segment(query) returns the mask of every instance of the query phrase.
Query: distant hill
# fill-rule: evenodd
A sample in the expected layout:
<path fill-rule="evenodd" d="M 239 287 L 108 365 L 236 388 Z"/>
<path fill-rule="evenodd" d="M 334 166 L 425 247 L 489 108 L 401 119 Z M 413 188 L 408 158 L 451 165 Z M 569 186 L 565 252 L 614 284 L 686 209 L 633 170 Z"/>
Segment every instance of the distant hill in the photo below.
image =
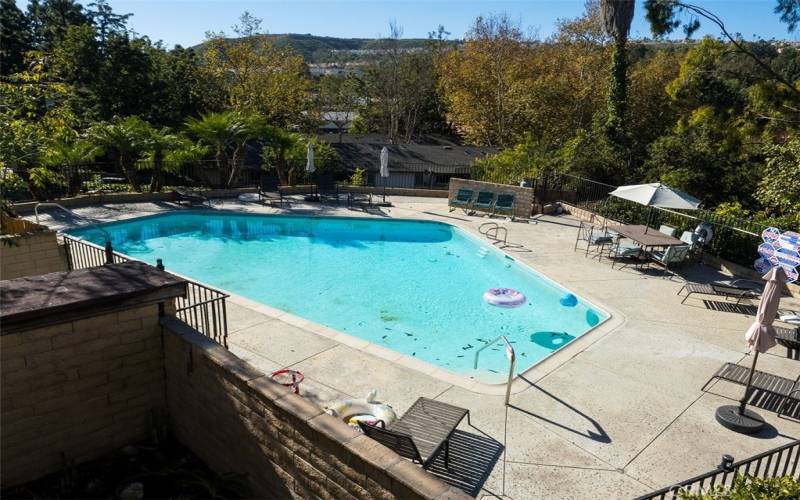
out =
<path fill-rule="evenodd" d="M 291 33 L 289 34 L 266 34 L 261 36 L 277 47 L 290 47 L 303 56 L 307 63 L 342 62 L 356 61 L 370 58 L 372 52 L 386 48 L 386 40 L 380 39 L 358 38 L 343 38 Z M 400 39 L 399 44 L 402 49 L 411 50 L 423 48 L 429 40 L 419 38 L 417 39 Z M 197 48 L 202 51 L 202 43 Z"/>

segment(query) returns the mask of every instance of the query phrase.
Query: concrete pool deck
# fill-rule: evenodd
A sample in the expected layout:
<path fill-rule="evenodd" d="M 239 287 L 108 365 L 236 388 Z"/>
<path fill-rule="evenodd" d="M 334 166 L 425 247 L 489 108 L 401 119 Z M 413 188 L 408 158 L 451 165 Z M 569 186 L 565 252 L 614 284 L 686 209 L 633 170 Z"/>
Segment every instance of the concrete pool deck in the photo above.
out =
<path fill-rule="evenodd" d="M 519 246 L 504 249 L 512 256 L 612 313 L 609 331 L 586 335 L 587 341 L 548 367 L 539 366 L 515 383 L 510 407 L 503 406 L 503 395 L 482 394 L 449 381 L 440 373 L 429 373 L 391 360 L 392 353 L 375 353 L 346 344 L 335 332 L 321 332 L 316 325 L 271 311 L 240 297 L 232 297 L 228 305 L 230 350 L 265 371 L 289 366 L 306 374 L 300 392 L 319 402 L 342 397 L 363 397 L 373 388 L 401 414 L 421 395 L 471 409 L 473 427 L 462 424 L 465 432 L 490 438 L 504 447 L 477 496 L 519 498 L 628 498 L 714 468 L 724 452 L 741 459 L 800 437 L 800 423 L 757 409 L 772 427 L 758 436 L 743 436 L 726 430 L 714 421 L 714 409 L 742 396 L 742 387 L 717 381 L 706 394 L 699 389 L 724 362 L 748 363 L 742 335 L 752 319 L 726 304 L 697 295 L 682 305 L 676 294 L 683 281 L 627 268 L 612 270 L 608 262 L 585 258 L 582 252 L 573 252 L 577 222 L 569 217 L 543 217 L 535 224 L 498 222 L 509 229 L 509 242 Z M 226 201 L 214 208 L 260 213 L 306 213 L 428 219 L 452 223 L 475 234 L 486 219 L 447 211 L 446 200 L 392 197 L 394 207 L 371 210 L 369 214 L 340 208 L 297 204 L 290 210 L 278 210 L 251 203 Z M 103 222 L 175 209 L 170 203 L 140 203 L 74 208 L 79 215 Z M 785 350 L 778 346 L 759 358 L 759 369 L 794 379 L 800 374 L 800 362 L 785 358 Z M 680 272 L 685 278 L 702 281 L 720 278 L 716 271 L 706 266 L 688 266 Z M 50 211 L 40 221 L 58 230 L 76 224 L 67 214 Z M 782 308 L 800 310 L 797 299 L 783 298 Z"/>

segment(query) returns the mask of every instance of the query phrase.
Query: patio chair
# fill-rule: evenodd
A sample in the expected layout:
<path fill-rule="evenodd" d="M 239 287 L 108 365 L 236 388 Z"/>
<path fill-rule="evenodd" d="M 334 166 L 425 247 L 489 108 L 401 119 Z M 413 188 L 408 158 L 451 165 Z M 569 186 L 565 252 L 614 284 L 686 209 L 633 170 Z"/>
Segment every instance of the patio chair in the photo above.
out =
<path fill-rule="evenodd" d="M 629 244 L 622 244 L 623 238 L 618 234 L 616 235 L 611 235 L 612 239 L 609 251 L 608 256 L 612 261 L 612 269 L 613 269 L 618 260 L 627 259 L 635 261 L 640 261 L 643 251 L 641 247 L 635 244 L 627 243 Z"/>
<path fill-rule="evenodd" d="M 365 206 L 365 205 L 371 207 L 373 204 L 372 197 L 372 193 L 370 192 L 353 191 L 347 190 L 347 201 L 348 207 L 352 207 L 356 205 Z"/>
<path fill-rule="evenodd" d="M 283 197 L 277 177 L 273 175 L 262 175 L 259 184 L 259 199 L 262 203 L 266 201 L 267 204 L 271 206 L 289 206 L 289 201 Z"/>
<path fill-rule="evenodd" d="M 794 380 L 756 370 L 753 374 L 751 388 L 770 394 L 778 398 L 777 405 L 777 412 L 779 416 L 786 415 L 787 410 L 800 405 L 800 376 Z M 701 389 L 704 393 L 708 385 L 715 379 L 725 380 L 746 387 L 750 372 L 750 367 L 738 365 L 733 363 L 725 363 L 704 385 Z"/>
<path fill-rule="evenodd" d="M 449 440 L 455 430 L 464 417 L 470 422 L 469 410 L 420 396 L 408 411 L 393 424 L 387 427 L 381 420 L 374 426 L 361 421 L 357 422 L 364 434 L 394 451 L 399 455 L 409 459 L 425 468 L 433 464 L 439 453 L 443 450 L 445 467 L 449 467 Z"/>
<path fill-rule="evenodd" d="M 491 213 L 493 206 L 495 202 L 495 193 L 486 191 L 480 191 L 476 199 L 471 206 L 473 212 L 476 210 L 480 210 L 484 212 Z"/>
<path fill-rule="evenodd" d="M 321 202 L 330 201 L 335 201 L 338 206 L 339 202 L 339 192 L 334 177 L 329 174 L 323 174 L 318 177 L 317 182 L 317 191 Z"/>
<path fill-rule="evenodd" d="M 712 296 L 723 297 L 726 299 L 735 298 L 738 306 L 743 299 L 756 299 L 760 297 L 760 291 L 756 288 L 739 286 L 735 283 L 739 280 L 735 280 L 729 283 L 715 282 L 707 284 L 702 283 L 686 282 L 676 295 L 680 295 L 684 291 L 688 292 L 681 302 L 682 305 L 692 294 L 714 295 Z"/>
<path fill-rule="evenodd" d="M 688 256 L 690 248 L 688 245 L 682 245 L 678 246 L 670 246 L 664 251 L 652 251 L 649 255 L 650 261 L 662 265 L 664 268 L 664 275 L 671 271 L 671 266 L 676 265 L 681 265 Z"/>
<path fill-rule="evenodd" d="M 592 224 L 581 222 L 578 229 L 578 233 L 573 251 L 577 251 L 578 245 L 581 241 L 586 242 L 585 256 L 588 256 L 591 247 L 599 247 L 599 251 L 601 255 L 604 246 L 612 243 L 613 238 L 606 229 L 599 230 Z"/>
<path fill-rule="evenodd" d="M 492 215 L 498 214 L 502 215 L 506 215 L 511 217 L 512 221 L 514 220 L 514 194 L 498 194 L 492 211 Z"/>
<path fill-rule="evenodd" d="M 474 191 L 470 189 L 459 189 L 454 198 L 448 200 L 449 211 L 452 212 L 458 208 L 462 208 L 466 213 L 471 206 L 471 205 L 474 194 Z"/>
<path fill-rule="evenodd" d="M 658 231 L 669 236 L 673 236 L 674 237 L 677 231 L 677 229 L 668 225 L 665 225 L 661 224 Z"/>
<path fill-rule="evenodd" d="M 780 327 L 776 326 L 775 329 L 777 343 L 787 349 L 787 357 L 800 360 L 800 327 L 788 328 Z"/>
<path fill-rule="evenodd" d="M 198 204 L 211 206 L 210 200 L 201 194 L 187 190 L 189 189 L 179 187 L 173 187 L 172 192 L 176 202 L 180 204 L 187 203 L 190 205 Z"/>

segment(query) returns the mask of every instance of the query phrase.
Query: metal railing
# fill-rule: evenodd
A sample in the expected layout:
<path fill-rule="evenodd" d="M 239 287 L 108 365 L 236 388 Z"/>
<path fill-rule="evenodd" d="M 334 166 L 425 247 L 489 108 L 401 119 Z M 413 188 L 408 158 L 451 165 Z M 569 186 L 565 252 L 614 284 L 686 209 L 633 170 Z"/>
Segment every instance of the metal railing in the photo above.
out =
<path fill-rule="evenodd" d="M 179 297 L 176 301 L 176 316 L 196 330 L 227 348 L 227 340 L 228 334 L 226 300 L 230 295 L 204 285 L 187 279 L 187 292 L 186 297 Z M 89 242 L 64 234 L 63 238 L 67 253 L 68 269 L 73 270 L 102 266 L 111 263 L 119 263 L 133 260 L 126 256 L 114 251 L 109 241 L 105 248 Z M 163 264 L 159 258 L 157 268 L 164 270 Z"/>
<path fill-rule="evenodd" d="M 761 478 L 767 478 L 789 476 L 799 479 L 800 475 L 798 468 L 800 461 L 800 441 L 795 441 L 735 463 L 731 455 L 723 455 L 721 464 L 714 470 L 681 482 L 636 498 L 635 500 L 668 499 L 680 498 L 681 494 L 692 493 L 696 494 L 707 493 L 716 488 L 729 488 L 737 476 L 747 476 Z"/>
<path fill-rule="evenodd" d="M 474 358 L 474 364 L 473 369 L 477 370 L 478 366 L 479 356 L 481 352 L 492 345 L 499 340 L 503 340 L 505 344 L 506 356 L 509 361 L 509 372 L 506 386 L 505 405 L 508 406 L 510 401 L 511 390 L 516 360 L 515 351 L 512 345 L 504 335 L 500 335 L 479 348 L 475 353 Z"/>

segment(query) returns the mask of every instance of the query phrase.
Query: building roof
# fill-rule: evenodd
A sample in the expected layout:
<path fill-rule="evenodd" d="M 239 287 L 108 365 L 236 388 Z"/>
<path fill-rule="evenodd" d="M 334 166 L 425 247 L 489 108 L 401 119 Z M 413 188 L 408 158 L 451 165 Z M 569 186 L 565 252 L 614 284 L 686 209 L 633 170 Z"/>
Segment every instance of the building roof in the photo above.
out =
<path fill-rule="evenodd" d="M 460 145 L 446 138 L 438 136 L 427 136 L 416 138 L 414 142 L 405 144 L 390 144 L 385 136 L 374 134 L 358 135 L 344 134 L 340 143 L 338 135 L 320 135 L 319 140 L 327 142 L 337 151 L 341 160 L 346 167 L 359 167 L 371 170 L 379 170 L 381 148 L 386 147 L 389 152 L 389 168 L 401 171 L 443 171 L 442 167 L 469 167 L 474 160 L 497 152 L 498 148 Z"/>

